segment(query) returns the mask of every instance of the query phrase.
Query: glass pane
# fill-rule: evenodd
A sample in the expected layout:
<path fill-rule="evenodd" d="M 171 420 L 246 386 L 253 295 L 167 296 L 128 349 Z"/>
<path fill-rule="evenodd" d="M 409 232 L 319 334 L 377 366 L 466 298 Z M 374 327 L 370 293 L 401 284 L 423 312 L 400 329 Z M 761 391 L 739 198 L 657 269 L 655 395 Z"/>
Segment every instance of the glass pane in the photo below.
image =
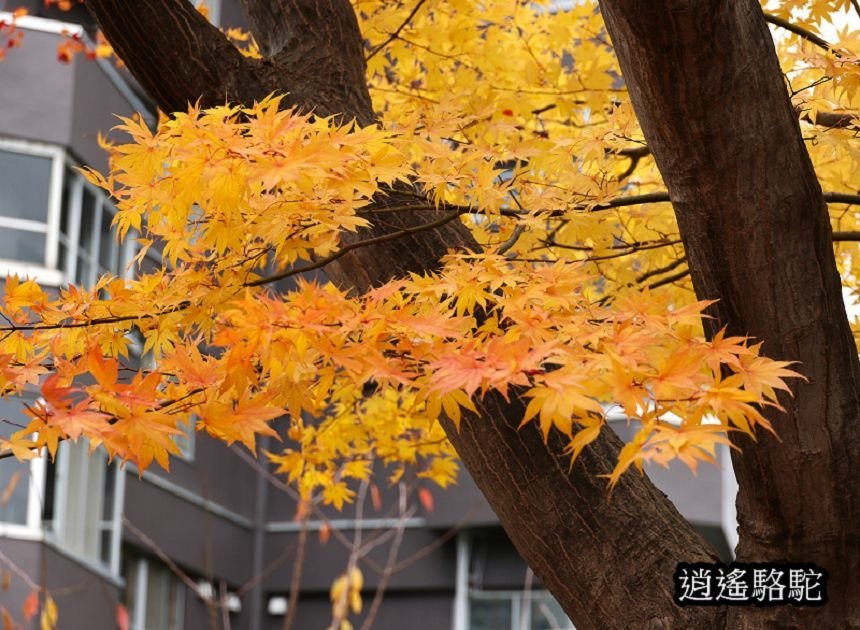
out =
<path fill-rule="evenodd" d="M 561 608 L 559 604 L 553 597 L 545 595 L 538 595 L 532 599 L 531 608 L 531 630 L 572 630 L 574 627 Z"/>
<path fill-rule="evenodd" d="M 123 600 L 129 614 L 130 619 L 135 619 L 135 607 L 137 603 L 135 599 L 137 592 L 138 564 L 140 561 L 135 558 L 129 558 L 124 548 L 122 555 L 121 573 L 125 581 L 125 589 L 123 595 Z"/>
<path fill-rule="evenodd" d="M 84 255 L 92 256 L 95 244 L 93 230 L 97 205 L 97 198 L 88 188 L 84 188 L 81 212 L 81 225 L 80 230 L 79 245 Z"/>
<path fill-rule="evenodd" d="M 9 260 L 13 260 L 41 265 L 45 265 L 45 257 L 46 235 L 41 233 L 17 230 L 0 226 L 0 257 Z"/>
<path fill-rule="evenodd" d="M 489 599 L 485 600 L 479 599 L 472 599 L 470 613 L 470 630 L 509 630 L 512 626 L 512 605 L 510 600 L 506 599 Z"/>
<path fill-rule="evenodd" d="M 28 463 L 19 461 L 13 458 L 0 459 L 0 521 L 26 525 L 30 476 L 29 475 L 30 468 Z M 0 417 L 9 421 L 0 420 L 0 436 L 7 438 L 22 427 L 15 425 L 26 423 L 18 403 L 4 399 L 0 399 Z"/>
<path fill-rule="evenodd" d="M 52 158 L 23 154 L 0 150 L 0 215 L 4 216 L 45 222 L 47 219 L 52 162 Z"/>
<path fill-rule="evenodd" d="M 66 167 L 64 171 L 61 206 L 61 220 L 60 229 L 61 233 L 68 235 L 69 230 L 72 190 L 75 180 L 75 174 L 70 168 Z"/>
<path fill-rule="evenodd" d="M 196 435 L 196 426 L 197 416 L 192 416 L 188 423 L 178 426 L 183 433 L 174 436 L 174 440 L 180 450 L 180 455 L 187 460 L 193 460 Z"/>
<path fill-rule="evenodd" d="M 105 471 L 102 495 L 105 498 L 102 506 L 102 521 L 109 522 L 113 522 L 113 517 L 115 494 L 115 486 L 117 473 L 115 464 L 108 464 Z"/>
<path fill-rule="evenodd" d="M 65 487 L 65 513 L 63 517 L 63 530 L 60 534 L 60 541 L 67 550 L 93 560 L 99 560 L 101 556 L 101 526 L 100 517 L 104 498 L 102 493 L 106 468 L 105 456 L 102 451 L 90 452 L 89 445 L 85 440 L 72 443 L 68 442 L 63 444 L 63 456 L 68 458 L 68 474 Z"/>
<path fill-rule="evenodd" d="M 170 582 L 170 588 L 168 604 L 169 613 L 168 626 L 166 630 L 182 630 L 182 621 L 180 618 L 181 607 L 180 600 L 184 586 L 176 576 L 171 573 Z"/>
<path fill-rule="evenodd" d="M 88 258 L 84 258 L 78 257 L 75 278 L 75 283 L 82 285 L 90 284 L 90 274 L 91 266 Z"/>
<path fill-rule="evenodd" d="M 99 266 L 104 270 L 116 274 L 118 265 L 118 248 L 114 234 L 111 228 L 112 215 L 105 206 L 102 211 L 100 235 L 99 258 Z"/>
<path fill-rule="evenodd" d="M 110 566 L 111 562 L 111 548 L 112 532 L 108 529 L 103 529 L 100 533 L 100 549 L 99 558 L 102 563 L 107 566 Z"/>
<path fill-rule="evenodd" d="M 52 528 L 55 515 L 57 466 L 57 459 L 52 460 L 48 457 L 45 458 L 45 483 L 43 503 L 43 521 L 48 529 Z M 60 457 L 58 452 L 57 457 Z"/>
<path fill-rule="evenodd" d="M 145 620 L 146 630 L 169 630 L 171 614 L 171 575 L 167 569 L 160 565 L 150 562 L 147 580 L 146 613 Z"/>
<path fill-rule="evenodd" d="M 66 244 L 61 241 L 59 244 L 58 257 L 58 268 L 64 272 L 68 272 L 68 248 Z"/>

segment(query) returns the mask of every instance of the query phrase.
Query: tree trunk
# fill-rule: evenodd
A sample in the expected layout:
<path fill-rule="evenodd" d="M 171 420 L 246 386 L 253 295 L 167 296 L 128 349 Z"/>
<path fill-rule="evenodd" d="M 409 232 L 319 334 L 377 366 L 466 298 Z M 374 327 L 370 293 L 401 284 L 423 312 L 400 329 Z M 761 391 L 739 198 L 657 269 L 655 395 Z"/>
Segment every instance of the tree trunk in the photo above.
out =
<path fill-rule="evenodd" d="M 816 563 L 829 571 L 829 604 L 824 608 L 732 608 L 728 618 L 730 628 L 813 628 L 860 627 L 860 399 L 860 365 L 844 308 L 831 242 L 829 217 L 785 87 L 772 42 L 758 0 L 599 0 L 639 120 L 673 202 L 698 298 L 720 300 L 711 310 L 710 335 L 725 326 L 730 334 L 749 335 L 764 341 L 763 351 L 773 358 L 797 360 L 809 383 L 797 385 L 795 397 L 781 397 L 786 412 L 767 411 L 779 438 L 764 434 L 757 443 L 743 436 L 735 441 L 742 450 L 732 455 L 738 481 L 739 561 L 800 561 Z"/>

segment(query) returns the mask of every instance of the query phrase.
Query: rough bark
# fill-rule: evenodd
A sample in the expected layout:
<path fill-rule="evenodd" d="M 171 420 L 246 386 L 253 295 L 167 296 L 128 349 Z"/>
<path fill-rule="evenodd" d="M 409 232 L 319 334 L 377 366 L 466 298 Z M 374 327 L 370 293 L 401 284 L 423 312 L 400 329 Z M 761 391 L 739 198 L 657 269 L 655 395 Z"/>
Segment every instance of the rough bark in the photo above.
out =
<path fill-rule="evenodd" d="M 779 439 L 762 434 L 758 443 L 743 437 L 735 439 L 742 450 L 732 455 L 740 490 L 737 503 L 740 528 L 739 561 L 807 561 L 828 569 L 830 602 L 824 609 L 736 608 L 729 612 L 730 628 L 812 628 L 860 627 L 860 484 L 857 476 L 860 465 L 860 366 L 845 312 L 831 242 L 831 227 L 821 191 L 801 137 L 796 114 L 791 107 L 771 39 L 757 0 L 601 0 L 601 5 L 638 118 L 673 201 L 697 296 L 704 299 L 718 298 L 709 327 L 710 335 L 725 325 L 731 334 L 748 334 L 764 341 L 763 351 L 771 357 L 797 360 L 809 383 L 796 385 L 796 395 L 781 398 L 787 412 L 768 412 Z"/>
<path fill-rule="evenodd" d="M 465 414 L 459 431 L 446 421 L 442 423 L 470 473 L 490 503 L 514 545 L 581 630 L 634 629 L 673 630 L 723 627 L 725 610 L 713 608 L 678 608 L 672 604 L 672 574 L 680 561 L 715 562 L 719 559 L 653 483 L 635 473 L 624 475 L 609 497 L 603 475 L 610 473 L 618 459 L 621 441 L 610 429 L 580 455 L 572 471 L 562 438 L 556 434 L 546 445 L 536 428 L 516 429 L 525 407 L 515 396 L 509 403 L 496 393 L 477 403 L 479 415 Z"/>
<path fill-rule="evenodd" d="M 516 397 L 510 403 L 490 395 L 482 403 L 478 417 L 465 417 L 460 432 L 446 426 L 453 443 L 521 553 L 580 628 L 722 628 L 725 610 L 709 608 L 679 609 L 671 601 L 671 574 L 677 561 L 710 561 L 716 556 L 664 496 L 644 476 L 626 475 L 608 500 L 605 481 L 595 476 L 609 471 L 619 454 L 620 441 L 608 431 L 587 449 L 572 472 L 557 440 L 545 446 L 536 429 L 515 430 L 524 410 Z M 122 0 L 86 0 L 106 34 L 137 79 L 167 112 L 183 108 L 199 99 L 204 106 L 230 101 L 247 103 L 273 91 L 290 93 L 290 103 L 325 115 L 337 113 L 366 122 L 374 119 L 363 75 L 363 63 L 354 14 L 348 0 L 247 0 L 251 24 L 272 56 L 259 62 L 238 58 L 215 29 L 189 13 L 185 0 L 140 0 L 131 6 Z M 449 247 L 476 247 L 470 233 L 456 220 L 445 226 L 372 247 L 358 249 L 325 269 L 338 283 L 361 290 L 382 283 L 400 272 L 430 270 Z M 440 216 L 432 211 L 395 213 L 397 225 L 379 223 L 372 236 L 413 228 Z M 273 36 L 267 37 L 267 24 L 275 15 L 286 24 L 271 25 Z M 299 56 L 287 54 L 293 43 L 303 52 Z"/>

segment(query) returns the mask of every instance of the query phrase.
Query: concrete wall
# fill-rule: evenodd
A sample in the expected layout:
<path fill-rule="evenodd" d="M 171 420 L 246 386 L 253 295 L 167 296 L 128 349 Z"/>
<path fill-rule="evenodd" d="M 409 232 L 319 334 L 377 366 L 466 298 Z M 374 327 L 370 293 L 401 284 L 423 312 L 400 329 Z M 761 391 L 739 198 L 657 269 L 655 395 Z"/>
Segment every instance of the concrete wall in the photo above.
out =
<path fill-rule="evenodd" d="M 216 515 L 144 480 L 129 475 L 126 480 L 125 503 L 125 516 L 133 526 L 141 531 L 180 566 L 193 575 L 222 577 L 234 584 L 241 584 L 249 580 L 252 574 L 252 531 Z M 125 540 L 143 549 L 148 549 L 147 543 L 137 539 L 133 533 L 126 531 L 123 536 Z"/>
<path fill-rule="evenodd" d="M 102 171 L 107 167 L 106 155 L 96 142 L 99 132 L 109 137 L 120 138 L 110 130 L 120 122 L 115 115 L 130 116 L 135 113 L 134 107 L 111 79 L 105 66 L 106 62 L 92 62 L 79 55 L 72 64 L 63 64 L 57 60 L 57 46 L 61 39 L 61 35 L 25 29 L 25 45 L 11 51 L 0 65 L 0 136 L 59 145 L 69 148 L 76 158 Z"/>
<path fill-rule="evenodd" d="M 109 629 L 115 627 L 116 606 L 120 601 L 121 591 L 118 581 L 106 580 L 103 575 L 93 571 L 50 546 L 41 542 L 0 538 L 0 548 L 22 574 L 26 574 L 36 585 L 45 585 L 55 600 L 59 611 L 59 628 L 80 629 Z M 8 609 L 18 623 L 22 622 L 22 604 L 32 589 L 17 575 L 12 574 L 9 590 L 0 591 L 0 605 Z M 38 628 L 38 618 L 25 628 Z"/>

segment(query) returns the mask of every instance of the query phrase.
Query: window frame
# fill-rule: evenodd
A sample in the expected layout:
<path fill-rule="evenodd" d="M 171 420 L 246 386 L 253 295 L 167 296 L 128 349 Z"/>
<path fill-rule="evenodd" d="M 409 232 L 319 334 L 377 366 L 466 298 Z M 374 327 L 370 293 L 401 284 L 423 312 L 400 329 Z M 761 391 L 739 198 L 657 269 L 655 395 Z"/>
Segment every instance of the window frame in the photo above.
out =
<path fill-rule="evenodd" d="M 130 614 L 130 630 L 147 630 L 146 617 L 149 592 L 149 573 L 151 566 L 155 565 L 164 570 L 169 580 L 168 589 L 176 587 L 176 599 L 172 613 L 180 630 L 185 627 L 186 587 L 182 580 L 171 571 L 169 567 L 145 555 L 139 555 L 135 553 L 127 553 L 127 559 L 130 564 L 129 573 L 134 572 L 134 593 L 128 593 L 128 580 L 126 580 L 127 597 L 125 604 Z"/>
<path fill-rule="evenodd" d="M 89 449 L 88 443 L 82 441 L 72 444 L 65 441 L 59 445 L 58 453 L 59 463 L 56 467 L 54 518 L 44 523 L 45 540 L 68 556 L 100 573 L 116 578 L 120 577 L 121 569 L 122 520 L 125 488 L 125 469 L 116 462 L 108 462 L 104 457 L 104 453 L 88 453 L 79 463 L 77 474 L 85 479 L 83 483 L 87 485 L 87 495 L 92 494 L 90 473 L 92 466 L 115 467 L 114 492 L 111 516 L 111 520 L 104 520 L 101 513 L 94 514 L 93 525 L 97 531 L 97 543 L 101 552 L 101 534 L 105 531 L 110 531 L 110 539 L 107 564 L 99 556 L 92 556 L 70 545 L 67 536 L 67 523 L 71 468 L 73 459 L 69 451 L 72 447 Z M 103 495 L 103 487 L 99 487 L 95 494 Z M 44 498 L 37 507 L 42 508 Z M 99 479 L 104 486 L 104 476 Z M 42 477 L 44 486 L 44 471 Z"/>
<path fill-rule="evenodd" d="M 474 601 L 489 602 L 505 602 L 510 605 L 511 615 L 511 628 L 498 630 L 512 630 L 522 627 L 531 629 L 533 625 L 532 612 L 532 604 L 537 601 L 553 597 L 547 589 L 534 589 L 530 591 L 520 590 L 481 590 L 472 588 L 469 592 L 469 614 L 471 626 L 471 617 L 472 605 Z M 572 625 L 560 625 L 558 630 L 576 630 Z M 566 616 L 561 622 L 563 624 L 569 621 Z"/>
<path fill-rule="evenodd" d="M 44 486 L 47 451 L 43 449 L 43 453 L 27 462 L 21 462 L 30 466 L 22 466 L 22 470 L 27 470 L 27 476 L 18 483 L 27 483 L 27 506 L 25 523 L 16 523 L 0 520 L 0 537 L 5 537 L 23 540 L 43 540 L 42 512 L 44 500 Z M 25 391 L 20 396 L 30 402 L 34 402 L 38 399 L 34 393 Z"/>
<path fill-rule="evenodd" d="M 56 238 L 58 251 L 61 244 L 66 247 L 65 260 L 62 264 L 57 255 L 57 269 L 63 278 L 63 283 L 69 283 L 87 287 L 93 285 L 101 274 L 108 272 L 127 279 L 134 275 L 130 265 L 136 253 L 136 242 L 133 234 L 129 233 L 121 243 L 117 241 L 112 231 L 110 232 L 111 258 L 118 261 L 118 269 L 109 269 L 101 266 L 102 224 L 105 212 L 111 215 L 111 223 L 118 212 L 104 191 L 89 182 L 81 175 L 73 174 L 73 180 L 69 181 L 67 234 L 61 231 L 61 210 L 57 222 Z M 95 209 L 90 228 L 91 245 L 88 249 L 81 246 L 82 237 L 81 233 L 85 191 L 95 199 Z M 63 169 L 63 178 L 80 166 L 66 153 Z M 79 265 L 83 260 L 88 266 L 87 276 L 77 280 Z"/>
<path fill-rule="evenodd" d="M 497 630 L 514 630 L 520 628 L 520 622 L 524 620 L 527 628 L 532 628 L 532 602 L 553 597 L 548 590 L 542 588 L 526 590 L 490 590 L 478 588 L 472 585 L 473 566 L 472 561 L 473 531 L 466 530 L 457 535 L 456 548 L 455 596 L 452 614 L 452 630 L 467 630 L 471 629 L 472 605 L 474 601 L 507 601 L 511 608 L 511 629 L 500 628 Z M 572 624 L 568 626 L 560 626 L 560 630 L 570 630 L 574 627 L 571 621 L 566 617 L 560 622 Z M 529 607 L 522 615 L 524 605 Z"/>
<path fill-rule="evenodd" d="M 42 265 L 0 257 L 0 275 L 12 274 L 32 279 L 45 286 L 57 287 L 76 282 L 80 262 L 85 261 L 89 266 L 87 273 L 77 284 L 91 287 L 102 272 L 108 271 L 124 278 L 130 278 L 133 274 L 130 265 L 136 253 L 136 243 L 131 234 L 120 243 L 111 235 L 111 259 L 119 264 L 118 269 L 104 269 L 100 263 L 102 234 L 101 224 L 105 211 L 114 217 L 117 211 L 104 191 L 72 170 L 81 166 L 64 147 L 55 145 L 0 136 L 0 151 L 27 156 L 47 158 L 51 160 L 47 215 L 44 221 L 3 216 L 0 209 L 0 229 L 20 230 L 45 235 L 45 257 Z M 80 245 L 84 191 L 95 197 L 95 212 L 92 218 L 92 246 L 86 250 Z M 63 194 L 65 185 L 68 187 L 68 216 L 67 235 L 61 232 L 63 212 Z M 65 260 L 61 260 L 61 245 L 66 246 Z"/>
<path fill-rule="evenodd" d="M 47 184 L 49 188 L 47 213 L 45 222 L 29 219 L 22 219 L 0 215 L 0 229 L 13 229 L 44 234 L 45 238 L 45 257 L 42 265 L 5 258 L 0 258 L 0 274 L 16 274 L 21 277 L 28 277 L 46 285 L 58 286 L 62 283 L 63 275 L 58 266 L 58 254 L 59 244 L 58 240 L 62 198 L 63 171 L 68 154 L 62 147 L 33 141 L 0 137 L 0 150 L 10 153 L 47 158 L 52 160 L 49 180 Z"/>

